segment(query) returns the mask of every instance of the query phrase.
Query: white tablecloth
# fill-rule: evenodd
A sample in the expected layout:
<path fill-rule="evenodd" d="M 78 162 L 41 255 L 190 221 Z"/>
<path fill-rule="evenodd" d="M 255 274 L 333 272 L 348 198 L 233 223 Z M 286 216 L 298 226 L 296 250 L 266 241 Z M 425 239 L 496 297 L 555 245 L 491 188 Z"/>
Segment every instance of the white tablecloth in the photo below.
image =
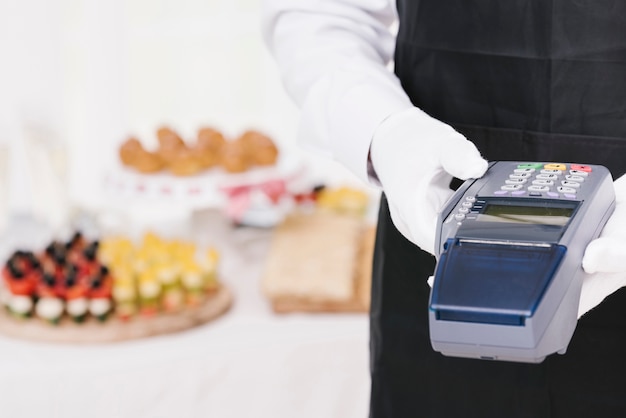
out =
<path fill-rule="evenodd" d="M 367 416 L 369 398 L 368 349 L 368 323 L 366 315 L 274 315 L 259 288 L 264 256 L 267 252 L 271 231 L 246 228 L 232 228 L 212 211 L 195 216 L 193 235 L 201 244 L 214 244 L 221 249 L 223 256 L 221 271 L 222 279 L 235 293 L 235 302 L 231 310 L 215 322 L 178 334 L 114 344 L 78 346 L 27 342 L 0 336 L 0 417 L 183 417 L 362 418 Z"/>

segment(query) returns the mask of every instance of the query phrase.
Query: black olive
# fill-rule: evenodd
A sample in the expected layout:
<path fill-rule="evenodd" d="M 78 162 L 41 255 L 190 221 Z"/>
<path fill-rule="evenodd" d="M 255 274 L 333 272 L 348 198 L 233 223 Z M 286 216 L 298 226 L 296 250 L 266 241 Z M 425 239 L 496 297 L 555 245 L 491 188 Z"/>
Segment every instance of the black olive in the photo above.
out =
<path fill-rule="evenodd" d="M 9 270 L 18 269 L 19 269 L 17 265 L 18 260 L 15 258 L 11 257 L 6 263 L 6 265 Z"/>
<path fill-rule="evenodd" d="M 67 269 L 65 283 L 66 287 L 71 287 L 75 285 L 76 283 L 76 278 L 78 270 L 77 270 L 76 266 L 72 265 L 71 265 L 67 267 Z"/>
<path fill-rule="evenodd" d="M 23 257 L 24 253 L 22 250 L 16 250 L 10 257 L 10 259 L 18 260 L 19 259 Z"/>
<path fill-rule="evenodd" d="M 67 274 L 70 275 L 76 275 L 78 272 L 78 268 L 77 266 L 73 264 L 69 264 L 67 267 Z"/>
<path fill-rule="evenodd" d="M 41 268 L 41 264 L 39 260 L 35 258 L 35 259 L 32 260 L 31 263 L 32 268 L 36 270 L 40 270 Z"/>
<path fill-rule="evenodd" d="M 54 256 L 54 261 L 59 265 L 64 265 L 66 262 L 66 254 L 63 252 L 57 252 Z"/>
<path fill-rule="evenodd" d="M 8 267 L 10 275 L 15 279 L 22 279 L 24 276 L 24 272 L 16 266 L 12 264 Z"/>
<path fill-rule="evenodd" d="M 99 244 L 98 241 L 95 241 L 91 243 L 84 249 L 83 253 L 84 257 L 88 259 L 90 261 L 94 261 L 96 257 Z"/>
<path fill-rule="evenodd" d="M 43 278 L 43 282 L 47 285 L 51 287 L 52 287 L 55 285 L 56 281 L 54 274 L 44 273 Z"/>
<path fill-rule="evenodd" d="M 65 244 L 65 248 L 69 250 L 70 249 L 77 243 L 82 239 L 82 235 L 79 231 L 75 232 L 71 239 Z"/>
<path fill-rule="evenodd" d="M 82 233 L 80 231 L 76 231 L 70 241 L 74 243 L 78 241 L 82 238 Z"/>
<path fill-rule="evenodd" d="M 54 242 L 52 242 L 45 248 L 45 253 L 49 256 L 54 258 L 55 252 L 56 254 Z"/>

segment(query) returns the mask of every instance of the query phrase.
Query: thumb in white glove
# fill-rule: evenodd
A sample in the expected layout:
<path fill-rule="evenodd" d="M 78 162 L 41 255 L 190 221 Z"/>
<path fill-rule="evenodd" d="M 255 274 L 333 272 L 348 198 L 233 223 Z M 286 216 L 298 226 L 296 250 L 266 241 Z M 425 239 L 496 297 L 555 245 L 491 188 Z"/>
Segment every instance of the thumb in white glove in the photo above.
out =
<path fill-rule="evenodd" d="M 614 182 L 616 198 L 616 206 L 614 212 L 609 219 L 599 237 L 591 242 L 586 248 L 582 263 L 583 268 L 588 275 L 583 279 L 578 315 L 580 317 L 599 304 L 609 295 L 626 285 L 626 174 Z"/>
<path fill-rule="evenodd" d="M 370 149 L 370 156 L 375 173 L 382 186 L 388 201 L 392 220 L 397 229 L 409 240 L 427 252 L 434 254 L 435 235 L 438 212 L 453 193 L 449 186 L 452 176 L 463 180 L 482 177 L 489 165 L 481 156 L 475 145 L 451 127 L 431 117 L 417 108 L 411 108 L 393 115 L 386 119 L 378 128 L 373 138 Z"/>

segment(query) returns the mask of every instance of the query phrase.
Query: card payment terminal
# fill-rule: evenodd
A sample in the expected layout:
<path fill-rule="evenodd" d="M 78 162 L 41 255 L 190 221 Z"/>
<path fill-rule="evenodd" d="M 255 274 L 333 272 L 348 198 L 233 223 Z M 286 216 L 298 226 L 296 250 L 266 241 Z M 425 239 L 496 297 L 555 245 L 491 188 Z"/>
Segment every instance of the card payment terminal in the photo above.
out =
<path fill-rule="evenodd" d="M 599 234 L 615 207 L 615 199 L 611 174 L 603 166 L 563 163 L 513 162 L 491 162 L 488 171 L 482 178 L 467 180 L 447 203 L 440 214 L 436 242 L 437 263 L 429 307 L 430 336 L 433 349 L 449 356 L 536 363 L 543 361 L 548 354 L 565 352 L 577 324 L 577 312 L 583 276 L 581 261 L 586 245 Z"/>

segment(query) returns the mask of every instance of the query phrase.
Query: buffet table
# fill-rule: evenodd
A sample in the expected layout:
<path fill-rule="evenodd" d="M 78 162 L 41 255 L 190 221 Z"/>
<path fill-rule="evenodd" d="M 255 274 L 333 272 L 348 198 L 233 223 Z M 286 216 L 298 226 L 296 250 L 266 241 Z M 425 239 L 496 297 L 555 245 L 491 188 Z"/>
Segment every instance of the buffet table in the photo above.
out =
<path fill-rule="evenodd" d="M 369 396 L 368 349 L 368 320 L 365 314 L 295 314 L 284 316 L 274 314 L 261 292 L 259 283 L 272 231 L 268 229 L 233 227 L 216 211 L 202 211 L 193 216 L 192 238 L 217 246 L 222 253 L 221 279 L 234 293 L 234 304 L 228 313 L 211 323 L 179 333 L 119 343 L 76 345 L 31 342 L 0 336 L 0 416 L 21 417 L 199 417 L 346 418 L 367 416 Z"/>

